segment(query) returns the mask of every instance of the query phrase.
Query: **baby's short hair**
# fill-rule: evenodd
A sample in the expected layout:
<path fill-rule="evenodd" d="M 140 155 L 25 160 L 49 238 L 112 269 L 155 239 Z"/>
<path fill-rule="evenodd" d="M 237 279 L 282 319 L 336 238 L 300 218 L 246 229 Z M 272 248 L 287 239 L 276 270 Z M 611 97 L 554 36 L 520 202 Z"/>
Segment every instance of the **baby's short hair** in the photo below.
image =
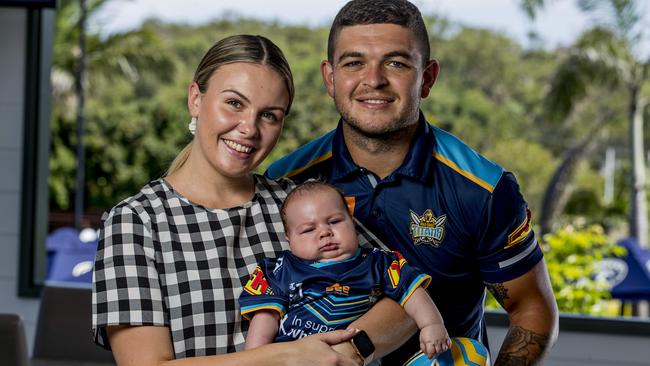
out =
<path fill-rule="evenodd" d="M 341 200 L 341 203 L 345 209 L 345 212 L 349 214 L 346 200 L 342 191 L 338 188 L 324 181 L 313 179 L 311 179 L 297 185 L 291 192 L 289 192 L 282 205 L 280 211 L 282 221 L 286 231 L 288 230 L 287 223 L 286 209 L 295 196 L 316 192 L 322 190 L 330 189 L 337 193 Z"/>

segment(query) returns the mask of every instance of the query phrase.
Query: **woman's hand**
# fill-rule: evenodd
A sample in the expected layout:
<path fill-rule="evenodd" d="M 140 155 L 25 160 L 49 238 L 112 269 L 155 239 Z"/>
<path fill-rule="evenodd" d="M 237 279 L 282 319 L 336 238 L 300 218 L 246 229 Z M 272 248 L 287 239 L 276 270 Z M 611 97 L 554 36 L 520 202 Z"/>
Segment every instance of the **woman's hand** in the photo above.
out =
<path fill-rule="evenodd" d="M 333 346 L 340 345 L 336 347 L 341 350 L 345 348 L 345 343 L 353 337 L 356 332 L 355 328 L 346 330 L 340 330 L 324 333 L 315 334 L 287 344 L 292 346 L 288 350 L 285 360 L 286 365 L 298 365 L 329 366 L 333 365 L 340 366 L 358 366 L 364 364 L 362 359 L 360 364 L 358 356 L 353 358 L 335 351 Z"/>
<path fill-rule="evenodd" d="M 363 366 L 365 360 L 361 358 L 361 357 L 357 352 L 354 346 L 351 341 L 347 341 L 331 346 L 333 350 L 339 353 L 351 358 L 356 361 L 358 366 Z"/>

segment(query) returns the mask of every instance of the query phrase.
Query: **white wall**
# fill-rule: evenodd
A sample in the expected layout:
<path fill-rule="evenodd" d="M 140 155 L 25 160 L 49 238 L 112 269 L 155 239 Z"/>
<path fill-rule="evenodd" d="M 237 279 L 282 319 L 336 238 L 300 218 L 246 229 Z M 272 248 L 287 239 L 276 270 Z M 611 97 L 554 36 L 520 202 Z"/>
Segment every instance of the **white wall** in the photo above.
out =
<path fill-rule="evenodd" d="M 24 87 L 26 56 L 26 34 L 27 10 L 20 8 L 0 7 L 0 206 L 0 313 L 15 313 L 21 315 L 26 326 L 26 330 L 30 351 L 32 346 L 39 303 L 37 299 L 18 298 L 17 294 L 19 263 L 21 192 L 24 114 Z"/>

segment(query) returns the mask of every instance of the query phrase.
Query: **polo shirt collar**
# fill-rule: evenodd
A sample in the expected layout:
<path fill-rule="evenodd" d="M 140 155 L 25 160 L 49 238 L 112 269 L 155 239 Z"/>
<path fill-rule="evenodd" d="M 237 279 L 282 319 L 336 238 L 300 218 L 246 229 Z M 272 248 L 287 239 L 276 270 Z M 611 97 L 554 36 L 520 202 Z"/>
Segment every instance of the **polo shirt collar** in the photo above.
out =
<path fill-rule="evenodd" d="M 397 174 L 413 178 L 424 182 L 428 177 L 433 157 L 432 153 L 435 142 L 435 135 L 433 129 L 428 123 L 420 110 L 418 126 L 412 145 L 402 165 L 395 170 L 395 172 L 385 179 Z M 352 159 L 343 137 L 343 121 L 339 120 L 333 139 L 332 145 L 333 161 L 332 179 L 337 180 L 362 169 Z"/>
<path fill-rule="evenodd" d="M 332 170 L 332 179 L 337 180 L 345 177 L 361 169 L 352 159 L 350 153 L 345 144 L 343 134 L 343 121 L 339 120 L 332 142 L 332 158 L 334 163 Z"/>

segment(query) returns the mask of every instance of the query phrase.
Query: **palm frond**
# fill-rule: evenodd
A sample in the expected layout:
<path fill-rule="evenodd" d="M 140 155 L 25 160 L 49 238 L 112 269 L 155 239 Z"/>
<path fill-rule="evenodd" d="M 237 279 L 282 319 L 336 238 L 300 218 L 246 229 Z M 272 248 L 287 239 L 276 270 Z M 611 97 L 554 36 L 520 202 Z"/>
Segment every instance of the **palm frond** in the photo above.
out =
<path fill-rule="evenodd" d="M 556 71 L 551 82 L 551 86 L 545 98 L 546 112 L 549 119 L 557 122 L 565 119 L 577 103 L 585 97 L 590 87 L 597 86 L 614 88 L 620 85 L 627 85 L 634 76 L 635 63 L 628 50 L 625 42 L 621 41 L 609 31 L 597 28 L 587 33 L 577 42 L 576 47 L 570 49 L 566 58 L 560 65 Z"/>
<path fill-rule="evenodd" d="M 527 15 L 531 20 L 536 18 L 537 12 L 537 11 L 542 9 L 545 5 L 545 0 L 522 0 L 520 4 L 520 5 L 522 9 Z"/>
<path fill-rule="evenodd" d="M 620 33 L 623 37 L 630 39 L 637 38 L 638 34 L 634 34 L 642 19 L 640 5 L 637 0 L 577 0 L 578 6 L 582 11 L 595 15 L 595 20 L 602 25 L 606 25 L 610 28 L 615 30 Z"/>

